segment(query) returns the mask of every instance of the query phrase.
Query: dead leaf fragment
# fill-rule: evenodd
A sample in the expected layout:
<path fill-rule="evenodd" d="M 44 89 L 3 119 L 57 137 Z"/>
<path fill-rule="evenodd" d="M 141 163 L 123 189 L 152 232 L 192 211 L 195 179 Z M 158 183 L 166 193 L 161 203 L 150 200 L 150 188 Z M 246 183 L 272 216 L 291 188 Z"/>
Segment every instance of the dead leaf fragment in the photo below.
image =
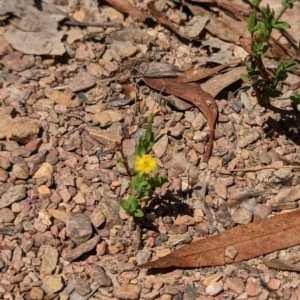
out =
<path fill-rule="evenodd" d="M 217 116 L 217 106 L 213 97 L 202 89 L 199 84 L 195 83 L 184 83 L 178 82 L 178 78 L 153 78 L 143 77 L 144 82 L 149 86 L 159 91 L 174 95 L 175 96 L 180 97 L 189 102 L 193 104 L 204 114 L 207 119 L 209 126 L 209 139 L 207 148 L 204 157 L 204 161 L 208 161 L 213 146 L 214 132 L 214 128 Z"/>
<path fill-rule="evenodd" d="M 167 27 L 180 36 L 187 39 L 192 40 L 197 39 L 202 31 L 209 20 L 209 18 L 197 15 L 189 21 L 184 29 L 178 28 L 164 16 L 164 14 L 159 11 L 155 6 L 155 1 L 152 1 L 147 4 L 148 9 L 159 22 Z"/>
<path fill-rule="evenodd" d="M 224 64 L 212 68 L 208 68 L 190 69 L 185 71 L 185 76 L 178 78 L 179 82 L 189 82 L 198 81 L 210 76 L 226 68 L 233 64 Z"/>
<path fill-rule="evenodd" d="M 238 21 L 230 17 L 224 13 L 221 13 L 219 17 L 216 17 L 208 11 L 201 7 L 197 5 L 186 4 L 187 6 L 193 14 L 193 15 L 198 16 L 207 17 L 209 20 L 205 28 L 213 35 L 218 37 L 223 40 L 233 42 L 237 42 L 240 36 L 244 36 L 246 37 L 250 36 L 250 35 L 247 29 L 246 22 L 242 21 Z"/>
<path fill-rule="evenodd" d="M 277 270 L 281 270 L 295 272 L 300 272 L 300 268 L 288 262 L 282 261 L 278 259 L 270 260 L 271 261 L 264 259 L 263 258 L 263 262 L 267 267 L 272 268 Z"/>
<path fill-rule="evenodd" d="M 239 80 L 240 80 L 240 78 L 241 74 L 246 73 L 246 68 L 244 67 L 237 67 L 232 69 L 226 73 L 223 74 L 219 74 L 206 81 L 205 83 L 201 84 L 201 87 L 209 93 L 214 97 L 218 95 L 218 93 L 227 87 L 231 84 Z"/>
<path fill-rule="evenodd" d="M 170 267 L 191 268 L 195 268 L 207 266 L 212 266 L 223 265 L 227 262 L 224 255 L 227 251 L 228 247 L 234 247 L 236 256 L 231 262 L 236 262 L 245 260 L 286 248 L 292 247 L 300 243 L 300 235 L 298 234 L 300 222 L 300 209 L 295 211 L 245 225 L 232 228 L 225 232 L 215 236 L 200 240 L 185 246 L 160 259 L 140 265 L 139 268 L 165 268 Z"/>
<path fill-rule="evenodd" d="M 140 11 L 127 0 L 121 0 L 123 1 L 115 0 L 105 0 L 116 9 L 121 12 L 129 14 L 132 18 L 133 20 L 141 22 L 145 22 L 145 21 L 148 17 L 147 15 Z"/>

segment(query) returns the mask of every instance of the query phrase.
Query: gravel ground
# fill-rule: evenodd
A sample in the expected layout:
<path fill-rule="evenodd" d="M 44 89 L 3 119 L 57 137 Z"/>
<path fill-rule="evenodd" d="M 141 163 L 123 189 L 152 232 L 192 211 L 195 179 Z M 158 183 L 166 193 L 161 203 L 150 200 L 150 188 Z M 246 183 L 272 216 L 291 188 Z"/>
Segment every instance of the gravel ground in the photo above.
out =
<path fill-rule="evenodd" d="M 183 245 L 226 231 L 234 226 L 246 224 L 298 208 L 300 199 L 299 170 L 291 168 L 264 168 L 279 160 L 288 165 L 300 165 L 299 132 L 299 118 L 281 115 L 262 108 L 251 94 L 251 90 L 243 89 L 235 94 L 241 83 L 227 89 L 228 96 L 220 95 L 216 98 L 219 112 L 212 155 L 207 163 L 202 161 L 208 138 L 207 121 L 198 109 L 181 100 L 150 89 L 129 70 L 128 60 L 131 66 L 146 61 L 174 64 L 180 68 L 198 67 L 211 61 L 210 52 L 227 55 L 230 49 L 232 57 L 239 59 L 245 54 L 233 45 L 219 41 L 218 49 L 196 43 L 186 43 L 162 26 L 141 24 L 107 6 L 103 10 L 101 16 L 105 21 L 119 19 L 123 25 L 116 35 L 115 28 L 82 28 L 64 25 L 62 29 L 67 37 L 64 42 L 67 52 L 61 57 L 47 55 L 25 54 L 10 47 L 3 36 L 9 22 L 0 28 L 0 165 L 0 294 L 2 299 L 69 299 L 74 300 L 93 299 L 158 299 L 162 300 L 199 299 L 300 299 L 300 278 L 298 272 L 268 266 L 265 260 L 277 260 L 294 264 L 295 270 L 300 259 L 298 246 L 240 263 L 217 267 L 149 271 L 137 268 L 139 264 L 165 256 Z M 116 154 L 121 151 L 130 163 L 140 135 L 144 132 L 149 111 L 155 114 L 153 129 L 156 139 L 153 153 L 157 156 L 161 174 L 167 174 L 168 182 L 156 190 L 155 197 L 144 206 L 145 217 L 136 222 L 121 209 L 118 201 L 130 191 L 130 179 L 125 168 L 116 161 Z M 181 20 L 186 14 L 170 8 L 171 21 Z M 257 168 L 247 172 L 242 171 L 223 174 L 220 169 Z M 216 39 L 207 34 L 202 38 L 210 45 L 216 44 Z M 300 83 L 299 76 L 290 75 L 290 81 L 294 86 Z M 204 200 L 199 193 L 202 185 L 207 185 Z M 281 101 L 280 106 L 289 106 L 288 101 Z"/>

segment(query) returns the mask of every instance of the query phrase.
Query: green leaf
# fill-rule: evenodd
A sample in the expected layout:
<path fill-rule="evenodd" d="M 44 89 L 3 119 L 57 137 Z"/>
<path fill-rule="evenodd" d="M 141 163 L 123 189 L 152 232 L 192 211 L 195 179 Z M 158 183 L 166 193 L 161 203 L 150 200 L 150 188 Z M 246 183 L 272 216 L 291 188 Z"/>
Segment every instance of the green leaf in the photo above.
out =
<path fill-rule="evenodd" d="M 274 17 L 275 13 L 273 9 L 271 9 L 269 4 L 268 3 L 266 7 L 262 7 L 261 9 L 261 13 L 264 21 L 264 24 L 271 24 L 270 20 L 274 19 Z"/>
<path fill-rule="evenodd" d="M 269 104 L 270 102 L 270 98 L 268 94 L 264 94 L 262 97 L 262 99 L 265 104 Z"/>
<path fill-rule="evenodd" d="M 166 175 L 159 177 L 158 173 L 156 173 L 153 177 L 149 178 L 149 182 L 153 189 L 154 188 L 159 187 L 163 185 L 164 183 L 168 181 L 167 177 Z"/>
<path fill-rule="evenodd" d="M 121 207 L 123 208 L 128 215 L 136 217 L 141 217 L 144 215 L 141 209 L 141 202 L 140 200 L 133 197 L 133 195 L 129 195 L 126 201 L 122 200 L 120 202 Z"/>
<path fill-rule="evenodd" d="M 147 122 L 149 123 L 147 124 L 152 124 L 154 119 L 154 114 L 152 113 L 151 112 L 148 116 Z"/>
<path fill-rule="evenodd" d="M 287 72 L 293 70 L 295 67 L 296 69 L 295 58 L 293 58 L 288 61 L 281 60 L 278 66 L 275 71 L 275 75 L 277 80 L 279 81 L 283 81 L 288 77 Z"/>
<path fill-rule="evenodd" d="M 256 16 L 256 12 L 255 10 L 251 12 L 248 18 L 247 27 L 249 32 L 252 33 L 256 31 L 258 29 L 255 29 L 257 23 Z"/>
<path fill-rule="evenodd" d="M 294 62 L 290 63 L 288 62 L 285 67 L 286 72 L 287 71 L 291 71 L 296 68 L 297 64 L 296 66 L 296 63 L 292 63 Z"/>
<path fill-rule="evenodd" d="M 288 29 L 292 27 L 287 23 L 285 22 L 278 22 L 274 24 L 273 23 L 273 28 L 278 29 Z"/>
<path fill-rule="evenodd" d="M 128 208 L 129 210 L 130 204 L 128 200 L 127 201 L 123 200 L 122 200 L 120 202 L 121 207 L 126 211 Z"/>
<path fill-rule="evenodd" d="M 250 79 L 247 75 L 243 74 L 240 75 L 241 78 L 245 83 L 250 81 Z"/>
<path fill-rule="evenodd" d="M 135 217 L 140 218 L 144 216 L 144 214 L 142 210 L 140 209 L 136 209 L 138 210 L 135 210 L 133 214 L 134 216 Z"/>
<path fill-rule="evenodd" d="M 258 52 L 257 51 L 259 46 L 256 42 L 252 41 L 251 46 L 251 51 L 256 55 L 258 55 Z"/>
<path fill-rule="evenodd" d="M 264 55 L 267 51 L 269 47 L 269 45 L 267 44 L 259 44 L 257 50 L 257 55 L 258 55 L 262 57 L 264 56 Z"/>
<path fill-rule="evenodd" d="M 143 148 L 143 143 L 142 141 L 143 137 L 141 137 L 139 141 L 137 147 L 136 145 L 135 154 L 136 158 L 137 156 L 142 157 L 145 153 L 144 146 Z"/>
<path fill-rule="evenodd" d="M 282 94 L 282 92 L 271 86 L 269 87 L 265 87 L 264 92 L 264 96 L 269 97 L 267 98 L 271 97 L 273 98 L 276 97 L 280 97 Z"/>
<path fill-rule="evenodd" d="M 283 0 L 282 3 L 283 7 L 289 8 L 291 9 L 293 8 L 293 4 L 297 2 L 300 2 L 299 0 Z"/>
<path fill-rule="evenodd" d="M 152 189 L 151 185 L 148 181 L 146 175 L 142 173 L 141 175 L 139 172 L 139 174 L 133 177 L 132 180 L 132 191 L 133 195 L 140 196 L 140 197 L 147 196 L 150 192 Z"/>
<path fill-rule="evenodd" d="M 290 98 L 296 106 L 297 105 L 300 103 L 300 92 L 298 91 L 296 91 Z"/>
<path fill-rule="evenodd" d="M 254 7 L 254 8 L 258 8 L 260 4 L 262 1 L 263 0 L 253 0 L 253 3 L 252 3 Z"/>
<path fill-rule="evenodd" d="M 146 153 L 152 150 L 152 148 L 154 144 L 154 136 L 152 132 L 153 114 L 150 114 L 148 117 L 148 123 L 146 131 L 140 138 L 135 150 L 135 156 L 142 156 Z"/>
<path fill-rule="evenodd" d="M 250 76 L 255 73 L 255 70 L 257 65 L 254 59 L 252 57 L 250 63 L 245 63 L 245 65 L 247 69 L 247 71 L 249 75 Z"/>
<path fill-rule="evenodd" d="M 259 32 L 257 36 L 258 43 L 259 41 L 261 44 L 269 41 L 271 33 L 272 27 L 267 26 L 264 22 L 260 27 Z"/>

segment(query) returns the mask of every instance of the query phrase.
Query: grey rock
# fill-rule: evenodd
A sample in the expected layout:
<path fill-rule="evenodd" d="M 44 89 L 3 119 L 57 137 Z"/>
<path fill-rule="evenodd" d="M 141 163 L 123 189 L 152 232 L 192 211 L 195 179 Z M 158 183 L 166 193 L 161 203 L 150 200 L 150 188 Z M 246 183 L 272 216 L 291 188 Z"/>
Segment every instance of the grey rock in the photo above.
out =
<path fill-rule="evenodd" d="M 15 202 L 16 202 L 25 198 L 26 196 L 26 189 L 25 185 L 18 185 L 10 188 L 9 189 L 6 193 L 4 193 L 0 200 L 0 209 L 8 206 Z"/>
<path fill-rule="evenodd" d="M 236 98 L 231 98 L 229 102 L 229 106 L 237 113 L 239 113 L 243 107 L 244 105 L 242 101 Z"/>

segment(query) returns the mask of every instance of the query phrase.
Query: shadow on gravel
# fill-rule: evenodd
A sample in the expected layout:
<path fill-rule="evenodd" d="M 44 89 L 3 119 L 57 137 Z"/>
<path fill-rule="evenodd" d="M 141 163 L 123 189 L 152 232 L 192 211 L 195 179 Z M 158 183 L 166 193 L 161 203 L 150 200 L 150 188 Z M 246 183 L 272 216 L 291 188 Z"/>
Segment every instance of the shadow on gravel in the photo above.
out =
<path fill-rule="evenodd" d="M 277 138 L 278 136 L 283 135 L 287 137 L 287 142 L 292 142 L 298 145 L 300 145 L 300 113 L 298 112 L 297 114 L 293 115 L 288 115 L 280 114 L 280 116 L 276 119 L 270 117 L 265 121 L 265 125 L 263 129 L 266 135 L 266 138 L 271 139 Z"/>
<path fill-rule="evenodd" d="M 167 216 L 176 218 L 179 215 L 193 215 L 193 209 L 186 203 L 179 199 L 180 196 L 176 196 L 170 192 L 166 192 L 168 193 L 164 196 L 159 198 L 155 198 L 150 202 L 148 206 L 144 207 L 144 212 L 147 213 L 155 213 L 156 216 Z"/>

